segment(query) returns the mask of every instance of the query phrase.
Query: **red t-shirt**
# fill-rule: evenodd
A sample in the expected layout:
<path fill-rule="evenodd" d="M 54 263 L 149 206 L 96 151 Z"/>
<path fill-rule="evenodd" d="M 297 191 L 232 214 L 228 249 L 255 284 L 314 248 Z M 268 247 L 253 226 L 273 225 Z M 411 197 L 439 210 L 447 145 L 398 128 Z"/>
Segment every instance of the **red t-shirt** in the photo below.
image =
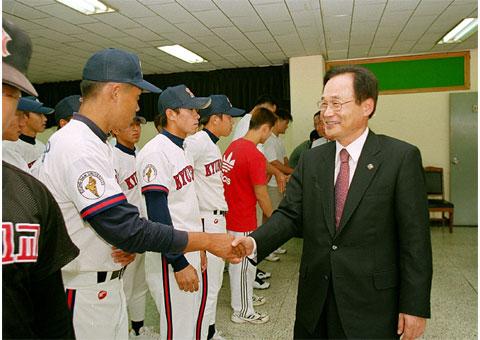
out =
<path fill-rule="evenodd" d="M 254 190 L 254 185 L 266 185 L 267 176 L 266 173 L 266 159 L 262 153 L 257 149 L 254 143 L 243 138 L 240 138 L 231 143 L 224 154 L 222 163 L 223 181 L 225 192 L 225 198 L 228 205 L 228 211 L 226 215 L 226 224 L 227 230 L 239 232 L 248 232 L 257 229 L 256 208 L 257 201 Z"/>

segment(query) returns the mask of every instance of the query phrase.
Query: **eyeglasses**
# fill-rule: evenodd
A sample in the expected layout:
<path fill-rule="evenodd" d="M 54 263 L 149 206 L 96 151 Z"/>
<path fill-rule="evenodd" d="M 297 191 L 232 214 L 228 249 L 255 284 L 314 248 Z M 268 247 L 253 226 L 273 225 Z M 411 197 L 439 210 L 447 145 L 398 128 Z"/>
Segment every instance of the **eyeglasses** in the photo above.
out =
<path fill-rule="evenodd" d="M 318 104 L 319 109 L 321 113 L 325 113 L 329 106 L 330 106 L 334 112 L 338 112 L 341 111 L 343 105 L 350 102 L 354 101 L 354 99 L 353 99 L 346 101 L 342 102 L 339 100 L 334 100 L 330 102 L 326 101 L 319 101 Z"/>

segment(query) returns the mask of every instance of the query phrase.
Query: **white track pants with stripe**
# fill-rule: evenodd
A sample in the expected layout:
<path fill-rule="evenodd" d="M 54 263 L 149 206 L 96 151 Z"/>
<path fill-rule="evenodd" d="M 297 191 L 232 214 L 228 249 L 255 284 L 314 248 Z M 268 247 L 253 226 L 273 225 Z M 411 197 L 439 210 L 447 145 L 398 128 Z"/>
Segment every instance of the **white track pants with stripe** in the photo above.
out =
<path fill-rule="evenodd" d="M 238 264 L 229 264 L 229 270 L 231 294 L 231 306 L 234 312 L 244 317 L 246 317 L 256 312 L 255 311 L 253 305 L 253 283 L 255 279 L 256 271 L 256 266 L 252 265 L 246 257 Z M 250 234 L 250 232 L 238 232 L 228 231 L 228 233 L 236 237 L 246 236 Z"/>

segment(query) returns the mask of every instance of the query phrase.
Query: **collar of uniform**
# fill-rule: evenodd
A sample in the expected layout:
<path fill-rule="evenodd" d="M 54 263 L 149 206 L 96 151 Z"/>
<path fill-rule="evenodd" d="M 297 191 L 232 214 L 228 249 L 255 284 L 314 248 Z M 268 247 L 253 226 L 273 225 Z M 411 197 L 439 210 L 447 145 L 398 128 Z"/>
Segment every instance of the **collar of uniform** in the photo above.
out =
<path fill-rule="evenodd" d="M 80 121 L 87 125 L 96 136 L 102 140 L 102 142 L 106 142 L 108 137 L 108 135 L 101 130 L 95 123 L 85 116 L 82 115 L 78 113 L 75 113 L 72 118 L 73 119 Z"/>
<path fill-rule="evenodd" d="M 367 127 L 363 133 L 354 141 L 347 146 L 345 147 L 341 145 L 337 140 L 336 143 L 336 164 L 340 162 L 340 155 L 339 157 L 340 151 L 344 148 L 345 148 L 349 154 L 349 155 L 356 165 L 356 163 L 357 163 L 364 145 L 367 138 L 369 132 L 369 128 Z"/>
<path fill-rule="evenodd" d="M 181 137 L 176 136 L 164 129 L 161 133 L 162 134 L 168 138 L 176 145 L 182 149 L 183 149 L 184 139 L 180 138 Z"/>
<path fill-rule="evenodd" d="M 210 131 L 206 128 L 204 128 L 203 131 L 205 131 L 210 138 L 213 142 L 215 145 L 219 140 L 220 139 L 216 136 Z"/>
<path fill-rule="evenodd" d="M 135 156 L 135 147 L 132 149 L 129 148 L 121 144 L 117 141 L 117 144 L 114 146 L 116 147 L 123 152 L 124 152 L 130 155 Z"/>
<path fill-rule="evenodd" d="M 20 134 L 19 139 L 29 144 L 34 145 L 36 144 L 36 140 L 35 137 L 31 137 L 23 134 Z"/>

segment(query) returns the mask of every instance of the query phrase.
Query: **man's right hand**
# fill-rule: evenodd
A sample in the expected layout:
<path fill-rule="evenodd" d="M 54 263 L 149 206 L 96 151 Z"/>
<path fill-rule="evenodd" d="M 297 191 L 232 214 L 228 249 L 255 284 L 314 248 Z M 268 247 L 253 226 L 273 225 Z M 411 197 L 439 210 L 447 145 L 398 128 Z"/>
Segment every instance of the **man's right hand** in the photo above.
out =
<path fill-rule="evenodd" d="M 286 188 L 286 184 L 288 179 L 288 176 L 287 176 L 280 171 L 276 171 L 274 174 L 279 192 L 282 193 L 284 193 Z"/>
<path fill-rule="evenodd" d="M 179 271 L 174 273 L 175 277 L 180 290 L 187 292 L 191 292 L 198 291 L 199 287 L 199 280 L 197 272 L 193 266 L 189 264 L 188 266 L 183 269 Z"/>
<path fill-rule="evenodd" d="M 254 247 L 254 242 L 252 238 L 253 237 L 246 236 L 248 237 L 241 237 L 237 238 L 232 242 L 232 246 L 236 249 L 237 253 L 241 254 L 242 257 L 249 256 L 253 253 Z"/>

